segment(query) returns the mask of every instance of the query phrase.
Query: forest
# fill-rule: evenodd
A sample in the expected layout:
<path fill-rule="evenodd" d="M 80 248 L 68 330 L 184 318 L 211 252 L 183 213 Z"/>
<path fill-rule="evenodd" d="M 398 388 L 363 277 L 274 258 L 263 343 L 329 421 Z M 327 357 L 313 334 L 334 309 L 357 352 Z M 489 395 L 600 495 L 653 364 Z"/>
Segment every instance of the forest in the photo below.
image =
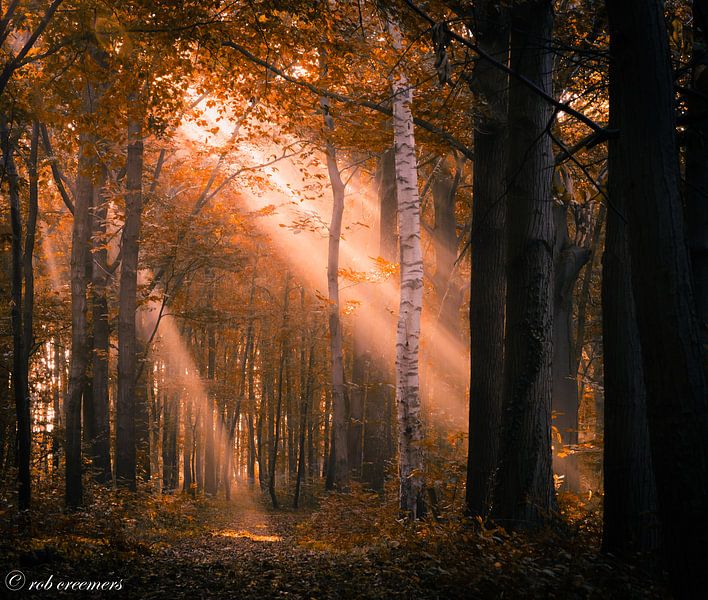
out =
<path fill-rule="evenodd" d="M 418 598 L 698 599 L 708 597 L 708 0 L 0 0 L 0 598 Z"/>

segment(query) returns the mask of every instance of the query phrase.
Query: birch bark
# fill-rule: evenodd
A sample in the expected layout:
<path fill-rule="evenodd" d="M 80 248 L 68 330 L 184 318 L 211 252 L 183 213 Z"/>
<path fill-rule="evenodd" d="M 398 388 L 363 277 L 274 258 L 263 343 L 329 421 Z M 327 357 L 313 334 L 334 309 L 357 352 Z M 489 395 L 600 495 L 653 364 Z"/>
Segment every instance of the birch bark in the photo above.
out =
<path fill-rule="evenodd" d="M 399 445 L 400 510 L 414 520 L 424 512 L 423 493 L 423 480 L 422 429 L 420 418 L 419 364 L 418 360 L 423 291 L 423 266 L 420 236 L 420 200 L 418 192 L 416 156 L 412 114 L 411 110 L 412 92 L 404 69 L 399 65 L 392 77 L 392 97 L 394 121 L 394 143 L 400 250 L 400 299 L 396 346 L 396 396 Z M 389 18 L 388 27 L 395 49 L 400 52 L 402 48 L 402 40 L 399 26 Z"/>

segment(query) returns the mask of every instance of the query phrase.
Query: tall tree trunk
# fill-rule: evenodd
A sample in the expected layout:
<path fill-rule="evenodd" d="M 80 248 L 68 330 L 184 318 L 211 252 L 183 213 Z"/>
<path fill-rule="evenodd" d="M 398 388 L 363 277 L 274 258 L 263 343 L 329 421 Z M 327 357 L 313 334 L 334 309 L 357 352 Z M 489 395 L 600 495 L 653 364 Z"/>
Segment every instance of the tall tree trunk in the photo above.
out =
<path fill-rule="evenodd" d="M 22 257 L 22 271 L 24 279 L 24 298 L 22 298 L 22 381 L 23 393 L 26 399 L 22 407 L 22 419 L 18 410 L 18 452 L 22 460 L 18 461 L 19 496 L 18 503 L 20 509 L 29 508 L 31 501 L 31 472 L 30 468 L 31 448 L 31 428 L 29 378 L 30 361 L 34 344 L 33 324 L 34 308 L 34 270 L 33 261 L 38 211 L 38 162 L 39 124 L 35 120 L 32 125 L 28 166 L 28 215 L 25 231 L 24 251 Z"/>
<path fill-rule="evenodd" d="M 618 163 L 617 140 L 610 140 L 608 144 L 609 198 L 611 205 L 607 218 L 602 278 L 602 310 L 605 414 L 604 423 L 604 475 L 603 550 L 619 556 L 630 556 L 638 552 L 650 552 L 657 549 L 659 538 L 657 518 L 656 493 L 650 453 L 646 406 L 646 397 L 640 342 L 631 282 L 631 269 L 627 226 L 624 220 L 627 210 L 620 182 L 622 171 Z M 616 110 L 618 100 L 614 70 L 616 66 L 611 64 L 610 87 L 611 128 L 621 128 Z"/>
<path fill-rule="evenodd" d="M 180 391 L 174 387 L 173 380 L 167 385 L 171 388 L 166 391 L 163 409 L 164 420 L 162 452 L 163 462 L 163 493 L 172 493 L 177 489 L 179 476 L 179 456 L 177 443 L 179 427 L 180 399 Z M 173 378 L 177 373 L 177 368 L 170 369 Z"/>
<path fill-rule="evenodd" d="M 201 493 L 204 489 L 204 452 L 203 429 L 204 431 L 203 416 L 204 412 L 202 407 L 197 408 L 197 413 L 195 423 L 195 466 L 194 466 L 196 485 L 196 493 Z"/>
<path fill-rule="evenodd" d="M 371 344 L 367 329 L 371 326 L 360 319 L 355 328 L 352 344 L 353 348 L 352 357 L 351 381 L 348 387 L 349 407 L 348 438 L 348 464 L 352 478 L 359 480 L 362 474 L 363 450 L 364 413 L 368 384 L 368 375 L 371 358 L 370 348 Z"/>
<path fill-rule="evenodd" d="M 704 0 L 693 0 L 693 25 L 692 88 L 696 93 L 688 95 L 688 110 L 689 116 L 699 115 L 696 122 L 692 123 L 686 128 L 685 197 L 686 210 L 685 214 L 687 239 L 690 255 L 693 289 L 704 356 L 704 368 L 708 368 L 708 119 L 704 116 L 708 109 L 708 16 L 708 2 Z"/>
<path fill-rule="evenodd" d="M 507 141 L 506 137 L 508 75 L 481 60 L 476 65 L 472 85 L 473 91 L 486 101 L 486 107 L 474 116 L 475 163 L 473 173 L 473 217 L 471 239 L 470 337 L 470 401 L 466 500 L 468 513 L 483 517 L 488 515 L 491 505 L 496 473 L 501 432 L 504 346 L 504 325 L 506 282 L 505 262 L 506 250 L 505 225 L 507 199 L 504 171 L 500 166 L 506 163 Z M 506 65 L 508 54 L 508 15 L 489 0 L 481 4 L 475 17 L 478 44 L 488 53 Z"/>
<path fill-rule="evenodd" d="M 423 495 L 423 456 L 422 447 L 423 435 L 420 417 L 419 358 L 420 323 L 423 297 L 423 264 L 420 237 L 420 200 L 418 192 L 416 151 L 412 111 L 412 88 L 409 83 L 404 69 L 399 67 L 392 76 L 392 92 L 396 181 L 400 243 L 400 301 L 396 345 L 396 393 L 399 439 L 400 508 L 402 513 L 413 519 L 421 517 L 425 510 Z M 397 52 L 402 50 L 401 34 L 398 25 L 389 19 L 388 28 Z"/>
<path fill-rule="evenodd" d="M 272 502 L 274 508 L 278 508 L 279 505 L 276 493 L 276 476 L 278 445 L 280 439 L 283 387 L 283 380 L 285 368 L 287 345 L 286 329 L 288 324 L 288 314 L 290 273 L 286 274 L 283 310 L 283 318 L 281 332 L 280 356 L 278 374 L 277 399 L 274 414 L 274 429 L 273 438 L 271 442 L 268 481 L 268 489 Z"/>
<path fill-rule="evenodd" d="M 328 260 L 327 269 L 329 311 L 330 347 L 332 376 L 332 394 L 333 410 L 331 456 L 330 462 L 332 469 L 327 478 L 327 489 L 347 490 L 349 485 L 348 447 L 347 442 L 347 415 L 344 378 L 344 371 L 342 347 L 342 328 L 340 318 L 339 282 L 339 252 L 344 204 L 345 185 L 341 178 L 334 146 L 328 141 L 326 145 L 326 160 L 333 200 L 332 215 L 329 228 Z M 331 130 L 334 126 L 332 117 L 329 112 L 329 100 L 323 97 L 320 101 L 326 127 Z"/>
<path fill-rule="evenodd" d="M 66 447 L 66 506 L 74 509 L 83 503 L 81 431 L 81 414 L 82 398 L 86 393 L 87 373 L 90 357 L 89 329 L 87 318 L 87 289 L 88 285 L 87 266 L 90 256 L 91 212 L 98 166 L 95 154 L 93 135 L 83 130 L 79 136 L 79 153 L 72 237 L 71 261 L 72 339 L 69 383 L 65 407 Z M 86 116 L 96 111 L 98 99 L 97 86 L 88 81 L 84 87 L 82 112 Z"/>
<path fill-rule="evenodd" d="M 128 123 L 128 152 L 126 168 L 125 220 L 122 237 L 122 252 L 120 282 L 118 326 L 118 397 L 116 405 L 116 477 L 118 485 L 134 490 L 136 486 L 136 468 L 135 413 L 137 374 L 137 364 L 136 357 L 138 346 L 136 337 L 137 275 L 142 204 L 143 144 L 140 120 L 134 117 Z M 137 98 L 132 94 L 129 102 L 137 102 Z"/>
<path fill-rule="evenodd" d="M 554 224 L 552 211 L 551 182 L 554 162 L 549 135 L 545 134 L 553 119 L 550 105 L 516 78 L 512 76 L 509 87 L 507 189 L 508 263 L 506 305 L 506 337 L 504 370 L 504 409 L 499 471 L 494 504 L 494 516 L 502 525 L 514 528 L 537 526 L 550 515 L 553 501 L 553 484 L 551 460 L 551 376 L 554 284 L 553 257 Z M 553 19 L 551 0 L 533 0 L 528 2 L 514 2 L 512 9 L 510 66 L 515 72 L 531 81 L 550 95 L 553 52 L 550 47 Z"/>
<path fill-rule="evenodd" d="M 215 324 L 209 323 L 207 327 L 207 377 L 209 384 L 206 401 L 206 408 L 204 420 L 205 434 L 205 473 L 204 480 L 205 494 L 215 496 L 217 492 L 217 482 L 215 437 L 214 432 L 214 391 L 216 352 Z M 209 311 L 213 310 L 213 302 L 214 284 L 213 280 L 208 283 L 207 300 L 207 307 Z"/>
<path fill-rule="evenodd" d="M 185 405 L 184 446 L 183 471 L 183 492 L 191 494 L 193 491 L 192 468 L 193 470 L 192 459 L 194 448 L 193 433 L 194 435 L 194 425 L 192 417 L 192 404 L 193 402 L 191 398 L 185 398 Z"/>
<path fill-rule="evenodd" d="M 249 317 L 241 366 L 239 395 L 236 401 L 236 405 L 228 428 L 227 447 L 223 477 L 226 497 L 229 501 L 231 497 L 231 457 L 233 453 L 233 444 L 241 414 L 242 400 L 246 398 L 247 390 L 247 373 L 252 374 L 254 367 L 253 363 L 254 359 L 253 345 L 254 329 L 254 305 L 256 289 L 256 280 L 258 261 L 257 255 L 253 267 L 253 271 L 249 296 L 248 313 Z"/>
<path fill-rule="evenodd" d="M 267 488 L 267 444 L 264 438 L 264 427 L 266 426 L 267 412 L 267 404 L 268 389 L 263 370 L 261 372 L 261 397 L 259 405 L 259 410 L 256 425 L 256 443 L 259 478 L 259 487 L 264 492 Z M 261 369 L 265 368 L 261 357 Z M 268 348 L 268 344 L 263 344 L 264 349 Z"/>
<path fill-rule="evenodd" d="M 652 460 L 654 467 L 659 508 L 669 570 L 676 596 L 684 598 L 700 597 L 708 584 L 708 553 L 698 550 L 708 546 L 708 391 L 706 387 L 681 209 L 674 109 L 673 78 L 662 2 L 655 0 L 607 0 L 612 42 L 613 90 L 616 95 L 614 113 L 622 128 L 615 150 L 628 226 L 633 288 L 644 369 Z"/>
<path fill-rule="evenodd" d="M 14 156 L 15 150 L 7 120 L 3 115 L 0 124 L 0 140 L 3 156 L 3 176 L 8 181 L 11 229 L 11 323 L 13 346 L 12 375 L 12 384 L 17 422 L 16 437 L 16 455 L 18 494 L 18 508 L 22 511 L 26 511 L 30 508 L 31 500 L 30 454 L 31 450 L 31 428 L 28 371 L 29 349 L 26 329 L 23 324 L 23 267 L 27 265 L 23 258 L 22 221 L 19 186 L 19 179 Z M 35 150 L 35 182 L 34 219 L 36 222 L 36 147 Z M 31 299 L 32 292 L 28 288 L 25 302 Z M 31 339 L 31 319 L 28 332 Z M 29 256 L 31 272 L 31 252 Z"/>
<path fill-rule="evenodd" d="M 328 472 L 330 474 L 331 450 L 330 444 L 331 438 L 330 432 L 331 426 L 331 394 L 325 391 L 325 397 L 324 410 L 322 415 L 324 424 L 323 431 L 323 452 L 322 477 L 325 478 L 325 487 L 327 488 L 332 486 L 327 481 Z"/>
<path fill-rule="evenodd" d="M 305 387 L 301 391 L 300 416 L 299 441 L 299 452 L 293 507 L 298 509 L 302 482 L 305 476 L 305 450 L 306 432 L 308 424 L 309 405 L 312 394 L 313 384 L 313 378 L 314 360 L 316 340 L 314 332 L 311 332 L 311 339 L 309 351 L 309 356 L 307 364 L 307 372 L 305 380 Z"/>
<path fill-rule="evenodd" d="M 61 345 L 61 339 L 59 333 L 59 327 L 56 326 L 52 344 L 53 350 L 53 374 L 55 382 L 53 389 L 53 414 L 52 447 L 53 479 L 59 474 L 59 463 L 61 443 L 60 438 L 60 433 L 62 430 L 61 397 L 64 390 L 62 385 L 64 378 L 64 354 Z"/>
<path fill-rule="evenodd" d="M 109 373 L 110 333 L 107 292 L 108 278 L 107 250 L 105 237 L 108 208 L 104 192 L 106 169 L 101 165 L 99 178 L 94 189 L 93 226 L 93 246 L 91 264 L 91 297 L 93 341 L 91 397 L 91 417 L 90 440 L 94 477 L 98 483 L 109 483 L 112 479 L 110 454 Z"/>
<path fill-rule="evenodd" d="M 257 453 L 254 422 L 256 407 L 254 361 L 256 354 L 255 348 L 252 352 L 251 364 L 248 373 L 248 409 L 247 413 L 248 441 L 247 474 L 249 487 L 253 488 L 255 485 L 255 466 Z"/>

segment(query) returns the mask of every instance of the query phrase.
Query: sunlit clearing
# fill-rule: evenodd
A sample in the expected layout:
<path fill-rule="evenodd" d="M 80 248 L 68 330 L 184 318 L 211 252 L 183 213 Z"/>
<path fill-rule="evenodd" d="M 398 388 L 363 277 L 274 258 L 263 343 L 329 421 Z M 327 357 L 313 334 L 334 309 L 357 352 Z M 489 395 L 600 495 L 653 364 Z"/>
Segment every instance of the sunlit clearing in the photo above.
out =
<path fill-rule="evenodd" d="M 255 534 L 245 530 L 227 530 L 215 531 L 212 535 L 217 537 L 236 538 L 244 538 L 256 542 L 281 542 L 283 537 L 275 535 L 267 535 Z"/>

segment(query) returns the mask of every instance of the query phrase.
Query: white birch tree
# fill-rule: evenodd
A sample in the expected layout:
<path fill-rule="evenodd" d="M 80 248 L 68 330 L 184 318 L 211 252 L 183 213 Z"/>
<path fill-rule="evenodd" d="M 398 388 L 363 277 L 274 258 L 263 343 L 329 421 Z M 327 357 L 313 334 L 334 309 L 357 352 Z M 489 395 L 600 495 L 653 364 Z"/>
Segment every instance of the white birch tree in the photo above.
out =
<path fill-rule="evenodd" d="M 420 416 L 419 363 L 419 346 L 423 291 L 423 266 L 420 233 L 420 201 L 418 190 L 413 116 L 411 111 L 412 91 L 403 66 L 399 63 L 391 77 L 394 124 L 394 143 L 400 250 L 400 299 L 396 346 L 396 397 L 399 440 L 400 507 L 402 512 L 413 519 L 420 517 L 424 509 L 423 496 L 423 484 L 422 428 Z M 399 53 L 402 48 L 401 32 L 398 26 L 389 16 L 388 27 L 395 48 Z"/>

